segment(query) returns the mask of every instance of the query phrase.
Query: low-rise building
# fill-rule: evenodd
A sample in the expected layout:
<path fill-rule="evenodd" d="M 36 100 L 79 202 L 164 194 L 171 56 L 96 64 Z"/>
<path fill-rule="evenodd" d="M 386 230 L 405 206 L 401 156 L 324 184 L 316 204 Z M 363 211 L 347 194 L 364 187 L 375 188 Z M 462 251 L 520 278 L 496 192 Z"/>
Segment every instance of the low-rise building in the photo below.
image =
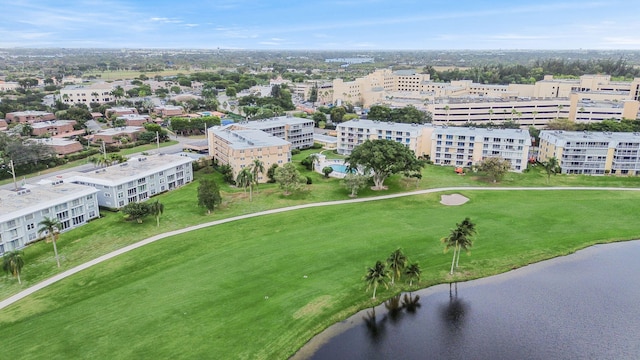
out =
<path fill-rule="evenodd" d="M 118 139 L 124 136 L 128 137 L 130 141 L 136 141 L 139 134 L 145 131 L 144 127 L 132 126 L 126 126 L 124 127 L 110 128 L 99 132 L 93 135 L 93 141 L 101 141 L 107 144 L 117 143 L 119 141 Z"/>
<path fill-rule="evenodd" d="M 28 140 L 45 145 L 53 150 L 58 156 L 62 156 L 73 153 L 78 152 L 83 150 L 83 145 L 79 142 L 75 140 L 70 140 L 62 138 L 51 137 L 47 138 L 33 139 Z"/>
<path fill-rule="evenodd" d="M 113 107 L 108 109 L 105 111 L 105 115 L 108 119 L 113 113 L 117 116 L 122 116 L 132 114 L 138 114 L 138 110 L 134 107 Z"/>
<path fill-rule="evenodd" d="M 234 179 L 244 167 L 251 166 L 254 160 L 260 160 L 263 164 L 265 171 L 275 164 L 281 166 L 291 161 L 291 143 L 278 137 L 269 134 L 263 131 L 254 129 L 248 129 L 242 126 L 232 124 L 225 126 L 215 126 L 208 129 L 209 153 L 217 164 L 222 165 L 228 165 L 232 168 Z M 263 183 L 268 180 L 266 173 L 258 174 L 258 182 Z"/>
<path fill-rule="evenodd" d="M 72 120 L 51 120 L 49 121 L 39 122 L 31 124 L 33 136 L 41 136 L 47 134 L 54 136 L 73 132 L 76 121 Z"/>
<path fill-rule="evenodd" d="M 538 161 L 544 162 L 553 156 L 557 159 L 563 174 L 604 175 L 608 173 L 622 175 L 640 175 L 640 133 L 606 132 L 581 132 L 556 130 L 552 131 L 544 130 L 540 134 L 540 143 L 538 157 Z"/>
<path fill-rule="evenodd" d="M 143 126 L 145 123 L 149 123 L 153 121 L 152 120 L 149 115 L 131 114 L 125 114 L 127 115 L 122 115 L 117 117 L 117 119 L 120 119 L 125 121 L 126 126 L 137 127 Z"/>
<path fill-rule="evenodd" d="M 71 172 L 61 175 L 65 181 L 92 187 L 99 190 L 97 197 L 99 205 L 108 208 L 121 208 L 129 203 L 143 201 L 157 194 L 183 186 L 193 181 L 192 159 L 184 156 L 160 154 L 146 156 L 134 157 L 123 163 L 97 169 L 87 172 Z"/>
<path fill-rule="evenodd" d="M 184 114 L 184 110 L 181 106 L 169 105 L 165 105 L 163 106 L 159 106 L 155 107 L 153 111 L 157 115 L 161 117 L 179 116 Z"/>
<path fill-rule="evenodd" d="M 22 111 L 7 113 L 5 116 L 5 120 L 9 123 L 25 123 L 32 124 L 40 122 L 55 120 L 55 115 L 51 112 L 27 110 L 29 111 Z"/>
<path fill-rule="evenodd" d="M 23 248 L 27 244 L 45 236 L 45 234 L 38 234 L 39 224 L 45 218 L 57 219 L 61 225 L 61 231 L 66 231 L 78 227 L 99 216 L 97 196 L 98 191 L 94 188 L 66 182 L 60 179 L 55 178 L 51 180 L 45 180 L 35 184 L 26 184 L 17 190 L 0 189 L 0 241 L 0 255 L 5 252 Z"/>

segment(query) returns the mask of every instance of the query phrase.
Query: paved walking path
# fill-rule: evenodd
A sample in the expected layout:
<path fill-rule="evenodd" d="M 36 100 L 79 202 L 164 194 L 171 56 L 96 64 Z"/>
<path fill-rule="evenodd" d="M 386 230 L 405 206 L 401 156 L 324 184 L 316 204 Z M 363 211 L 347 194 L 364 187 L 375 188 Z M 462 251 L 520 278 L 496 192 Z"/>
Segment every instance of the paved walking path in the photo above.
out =
<path fill-rule="evenodd" d="M 389 199 L 431 193 L 454 191 L 520 191 L 524 190 L 535 191 L 597 190 L 602 191 L 640 191 L 640 188 L 594 187 L 503 187 L 497 188 L 475 187 L 447 187 L 414 191 L 410 192 L 386 195 L 368 198 L 362 198 L 314 203 L 275 209 L 249 214 L 228 218 L 192 226 L 156 235 L 127 246 L 104 255 L 56 275 L 22 291 L 4 300 L 0 301 L 0 310 L 32 294 L 37 291 L 68 277 L 81 271 L 125 253 L 162 239 L 184 233 L 234 221 L 266 215 L 279 213 L 309 208 L 364 202 Z"/>

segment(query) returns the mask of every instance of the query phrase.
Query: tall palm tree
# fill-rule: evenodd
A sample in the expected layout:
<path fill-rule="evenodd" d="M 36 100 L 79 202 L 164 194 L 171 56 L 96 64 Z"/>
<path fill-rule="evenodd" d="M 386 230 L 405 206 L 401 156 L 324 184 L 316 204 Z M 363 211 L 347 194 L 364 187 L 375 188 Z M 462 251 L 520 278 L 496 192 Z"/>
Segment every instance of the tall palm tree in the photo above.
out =
<path fill-rule="evenodd" d="M 264 162 L 258 159 L 254 159 L 251 168 L 253 177 L 253 181 L 256 186 L 256 190 L 258 190 L 258 184 L 259 174 L 264 174 L 265 172 Z"/>
<path fill-rule="evenodd" d="M 21 280 L 20 275 L 22 269 L 24 265 L 24 260 L 22 257 L 22 252 L 18 250 L 13 250 L 15 251 L 10 251 L 5 253 L 3 257 L 3 270 L 8 273 L 11 273 L 13 277 L 17 277 L 19 284 L 21 284 Z"/>
<path fill-rule="evenodd" d="M 404 254 L 400 248 L 399 248 L 392 252 L 389 256 L 387 260 L 392 273 L 392 278 L 391 283 L 393 286 L 395 282 L 395 278 L 400 278 L 401 274 L 405 268 L 408 261 L 407 257 Z"/>
<path fill-rule="evenodd" d="M 464 241 L 459 242 L 459 248 L 456 260 L 456 267 L 458 267 L 460 252 L 460 250 L 464 250 L 468 253 L 468 247 L 472 246 L 472 238 L 477 232 L 474 224 L 468 216 L 462 222 L 456 225 L 459 230 L 463 233 L 465 237 Z"/>
<path fill-rule="evenodd" d="M 411 287 L 414 280 L 419 281 L 421 276 L 421 271 L 420 267 L 418 263 L 411 263 L 405 270 L 405 274 L 409 280 L 410 282 L 409 286 Z"/>
<path fill-rule="evenodd" d="M 453 275 L 454 268 L 456 260 L 456 256 L 459 251 L 459 242 L 464 240 L 465 236 L 463 232 L 456 228 L 451 230 L 450 234 L 448 236 L 441 239 L 441 242 L 445 244 L 445 253 L 450 248 L 454 249 L 451 267 L 450 274 Z"/>
<path fill-rule="evenodd" d="M 156 217 L 157 227 L 159 227 L 159 222 L 160 216 L 164 211 L 164 205 L 157 200 L 155 202 L 151 203 L 149 208 L 150 210 L 150 214 Z"/>
<path fill-rule="evenodd" d="M 58 219 L 45 217 L 42 221 L 39 222 L 40 230 L 39 228 L 38 233 L 45 233 L 47 237 L 49 237 L 53 243 L 54 252 L 58 269 L 60 266 L 56 242 L 59 232 L 62 226 Z"/>
<path fill-rule="evenodd" d="M 244 167 L 238 174 L 237 178 L 236 179 L 236 184 L 239 186 L 243 187 L 246 194 L 246 190 L 248 186 L 249 187 L 250 197 L 250 203 L 252 200 L 252 196 L 253 178 L 253 174 L 250 168 L 251 167 Z"/>
<path fill-rule="evenodd" d="M 375 299 L 376 292 L 379 285 L 382 285 L 388 288 L 387 281 L 389 274 L 385 264 L 381 261 L 377 261 L 375 265 L 367 270 L 367 274 L 365 275 L 364 279 L 367 283 L 367 292 L 373 285 L 373 294 L 372 299 Z"/>
<path fill-rule="evenodd" d="M 554 175 L 560 172 L 560 168 L 557 157 L 552 157 L 547 159 L 547 161 L 543 163 L 544 168 L 547 174 L 547 183 L 549 183 L 551 175 L 553 174 Z"/>

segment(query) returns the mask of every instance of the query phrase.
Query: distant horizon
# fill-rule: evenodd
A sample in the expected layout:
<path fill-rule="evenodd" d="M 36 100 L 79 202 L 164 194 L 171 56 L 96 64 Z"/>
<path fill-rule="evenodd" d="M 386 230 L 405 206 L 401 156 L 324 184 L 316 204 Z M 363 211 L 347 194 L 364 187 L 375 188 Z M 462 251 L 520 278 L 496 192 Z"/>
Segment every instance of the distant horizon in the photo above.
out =
<path fill-rule="evenodd" d="M 324 49 L 302 48 L 298 49 L 278 48 L 269 49 L 253 48 L 201 48 L 193 47 L 175 48 L 153 47 L 14 47 L 4 48 L 0 47 L 0 50 L 186 50 L 209 51 L 253 51 L 260 52 L 279 51 L 302 52 L 335 52 L 358 53 L 381 52 L 435 52 L 439 51 L 450 52 L 532 52 L 540 51 L 549 52 L 636 52 L 640 51 L 640 47 L 633 49 L 614 48 L 608 49 L 599 49 L 591 48 L 587 49 L 577 48 L 552 49 L 544 48 L 523 48 L 503 49 L 499 48 L 491 49 L 453 49 L 449 48 L 435 49 Z"/>
<path fill-rule="evenodd" d="M 636 18 L 640 10 L 640 3 L 626 0 L 545 0 L 516 2 L 504 0 L 462 0 L 455 2 L 440 0 L 327 0 L 321 3 L 312 2 L 240 0 L 194 1 L 178 3 L 168 0 L 71 0 L 67 2 L 54 2 L 39 0 L 10 1 L 0 0 L 5 17 L 0 28 L 0 49 L 158 49 L 312 51 L 455 51 L 521 51 L 581 49 L 608 51 L 640 49 L 640 23 Z"/>

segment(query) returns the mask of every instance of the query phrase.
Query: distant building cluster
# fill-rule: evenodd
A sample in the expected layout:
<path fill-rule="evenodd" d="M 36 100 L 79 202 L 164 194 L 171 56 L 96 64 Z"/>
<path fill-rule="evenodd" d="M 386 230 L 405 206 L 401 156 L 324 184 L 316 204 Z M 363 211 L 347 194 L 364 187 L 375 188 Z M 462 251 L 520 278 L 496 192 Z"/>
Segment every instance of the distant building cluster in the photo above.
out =
<path fill-rule="evenodd" d="M 605 119 L 637 119 L 640 108 L 640 77 L 628 82 L 612 81 L 610 75 L 585 75 L 577 79 L 557 79 L 549 75 L 534 84 L 515 84 L 503 85 L 481 84 L 466 80 L 453 81 L 449 83 L 431 81 L 429 74 L 421 74 L 411 70 L 394 71 L 387 69 L 380 69 L 364 77 L 346 82 L 341 79 L 334 79 L 332 86 L 332 103 L 337 104 L 349 103 L 367 108 L 373 105 L 381 104 L 393 107 L 400 107 L 411 105 L 431 113 L 435 124 L 463 124 L 469 122 L 484 124 L 491 122 L 513 121 L 525 126 L 530 125 L 544 127 L 549 121 L 559 118 L 565 118 L 578 122 L 593 122 Z"/>

